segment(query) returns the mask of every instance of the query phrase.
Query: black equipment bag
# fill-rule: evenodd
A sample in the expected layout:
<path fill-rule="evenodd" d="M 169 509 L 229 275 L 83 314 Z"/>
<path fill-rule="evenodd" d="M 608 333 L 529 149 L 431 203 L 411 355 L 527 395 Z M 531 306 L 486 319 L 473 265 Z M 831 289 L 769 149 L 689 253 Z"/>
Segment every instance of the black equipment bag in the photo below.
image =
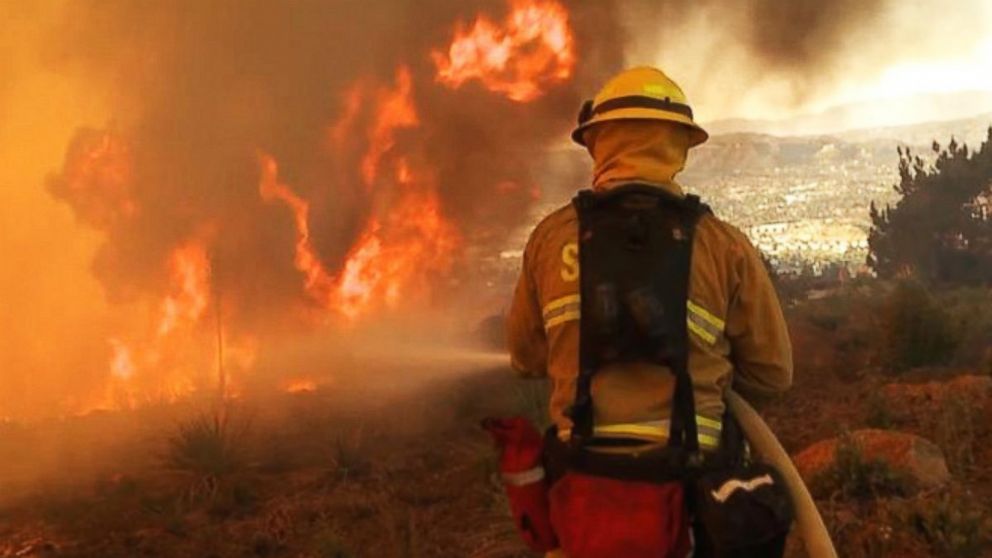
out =
<path fill-rule="evenodd" d="M 794 518 L 794 511 L 789 493 L 781 474 L 773 466 L 751 461 L 742 433 L 735 417 L 728 411 L 723 417 L 724 428 L 721 438 L 721 449 L 715 463 L 701 471 L 687 485 L 695 518 L 694 537 L 696 544 L 695 556 L 699 558 L 753 558 L 779 557 L 784 555 L 785 542 Z"/>

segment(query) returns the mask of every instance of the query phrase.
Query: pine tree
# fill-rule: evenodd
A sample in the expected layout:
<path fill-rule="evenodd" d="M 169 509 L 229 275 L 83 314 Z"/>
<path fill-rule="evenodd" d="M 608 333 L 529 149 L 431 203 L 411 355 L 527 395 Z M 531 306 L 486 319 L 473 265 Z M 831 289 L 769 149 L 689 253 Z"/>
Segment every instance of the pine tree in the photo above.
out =
<path fill-rule="evenodd" d="M 869 235 L 868 265 L 882 278 L 912 276 L 927 282 L 968 283 L 992 283 L 992 130 L 990 126 L 987 137 L 978 151 L 971 152 L 967 145 L 960 145 L 954 138 L 944 149 L 935 141 L 932 148 L 937 158 L 931 166 L 908 149 L 899 148 L 899 183 L 894 187 L 900 198 L 895 206 L 881 209 L 872 201 L 870 208 L 872 226 Z"/>

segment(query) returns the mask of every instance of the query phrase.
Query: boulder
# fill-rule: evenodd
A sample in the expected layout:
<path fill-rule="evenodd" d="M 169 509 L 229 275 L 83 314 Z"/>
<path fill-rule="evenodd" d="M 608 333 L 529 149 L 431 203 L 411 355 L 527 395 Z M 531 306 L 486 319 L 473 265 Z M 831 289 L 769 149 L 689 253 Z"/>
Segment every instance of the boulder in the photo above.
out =
<path fill-rule="evenodd" d="M 940 486 L 951 478 L 943 453 L 937 445 L 919 436 L 902 432 L 873 429 L 852 431 L 849 435 L 860 449 L 866 460 L 882 460 L 894 470 L 906 474 L 920 487 Z M 795 455 L 793 459 L 801 476 L 808 484 L 835 464 L 837 448 L 841 442 L 840 436 L 815 443 Z"/>

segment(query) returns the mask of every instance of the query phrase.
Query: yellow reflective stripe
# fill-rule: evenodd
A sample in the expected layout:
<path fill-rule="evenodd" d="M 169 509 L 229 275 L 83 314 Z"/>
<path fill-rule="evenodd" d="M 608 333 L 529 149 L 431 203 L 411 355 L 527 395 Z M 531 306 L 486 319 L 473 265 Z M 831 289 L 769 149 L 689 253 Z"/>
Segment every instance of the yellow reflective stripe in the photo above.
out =
<path fill-rule="evenodd" d="M 725 327 L 725 322 L 712 314 L 700 306 L 696 304 L 691 300 L 687 300 L 687 304 L 688 310 L 692 313 L 698 316 L 722 332 Z"/>
<path fill-rule="evenodd" d="M 573 295 L 569 295 L 556 299 L 545 305 L 542 311 L 545 316 L 554 311 L 567 305 L 580 302 L 581 298 L 579 294 L 575 294 Z"/>
<path fill-rule="evenodd" d="M 580 319 L 580 310 L 574 310 L 565 312 L 545 322 L 545 329 L 548 330 L 557 325 L 570 321 L 576 321 Z"/>
<path fill-rule="evenodd" d="M 671 86 L 664 84 L 645 84 L 643 87 L 643 91 L 650 94 L 659 95 L 663 95 L 672 96 L 673 91 Z M 678 101 L 677 99 L 673 99 L 674 101 L 679 102 L 685 102 L 683 101 Z"/>
<path fill-rule="evenodd" d="M 690 331 L 698 336 L 711 345 L 715 344 L 723 333 L 725 325 L 725 322 L 712 314 L 691 300 L 687 300 L 687 324 Z"/>
<path fill-rule="evenodd" d="M 715 429 L 719 431 L 722 430 L 722 423 L 721 421 L 698 415 L 697 416 L 697 423 L 699 426 L 703 426 Z"/>
<path fill-rule="evenodd" d="M 711 345 L 715 343 L 717 339 L 716 336 L 711 333 L 696 323 L 691 319 L 687 320 L 688 329 L 693 333 L 694 333 L 700 337 L 705 341 Z"/>
<path fill-rule="evenodd" d="M 645 423 L 626 423 L 596 426 L 593 433 L 598 436 L 637 436 L 654 439 L 663 440 L 668 438 L 670 427 L 669 421 L 653 421 Z M 719 447 L 720 434 L 722 430 L 722 422 L 698 414 L 696 418 L 697 424 L 700 428 L 696 436 L 702 446 Z"/>
<path fill-rule="evenodd" d="M 594 428 L 594 434 L 599 435 L 635 435 L 656 438 L 666 438 L 669 430 L 669 426 L 657 426 L 634 424 L 618 424 L 612 425 L 598 426 Z"/>
<path fill-rule="evenodd" d="M 579 294 L 574 294 L 558 298 L 545 305 L 542 311 L 545 324 L 545 329 L 548 330 L 557 325 L 570 321 L 579 320 L 580 318 L 581 298 Z"/>
<path fill-rule="evenodd" d="M 700 446 L 719 447 L 719 438 L 710 435 L 699 433 L 697 435 Z"/>

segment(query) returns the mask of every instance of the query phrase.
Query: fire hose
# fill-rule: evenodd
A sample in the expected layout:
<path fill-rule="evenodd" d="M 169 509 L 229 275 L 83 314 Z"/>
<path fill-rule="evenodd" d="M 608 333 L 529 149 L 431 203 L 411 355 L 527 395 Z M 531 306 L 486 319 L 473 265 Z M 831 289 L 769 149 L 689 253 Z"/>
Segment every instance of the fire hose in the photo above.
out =
<path fill-rule="evenodd" d="M 806 486 L 788 455 L 772 431 L 752 406 L 730 389 L 726 395 L 727 405 L 738 421 L 752 449 L 762 460 L 776 468 L 782 475 L 790 493 L 796 514 L 796 524 L 810 558 L 836 558 L 837 554 L 825 525 Z"/>

